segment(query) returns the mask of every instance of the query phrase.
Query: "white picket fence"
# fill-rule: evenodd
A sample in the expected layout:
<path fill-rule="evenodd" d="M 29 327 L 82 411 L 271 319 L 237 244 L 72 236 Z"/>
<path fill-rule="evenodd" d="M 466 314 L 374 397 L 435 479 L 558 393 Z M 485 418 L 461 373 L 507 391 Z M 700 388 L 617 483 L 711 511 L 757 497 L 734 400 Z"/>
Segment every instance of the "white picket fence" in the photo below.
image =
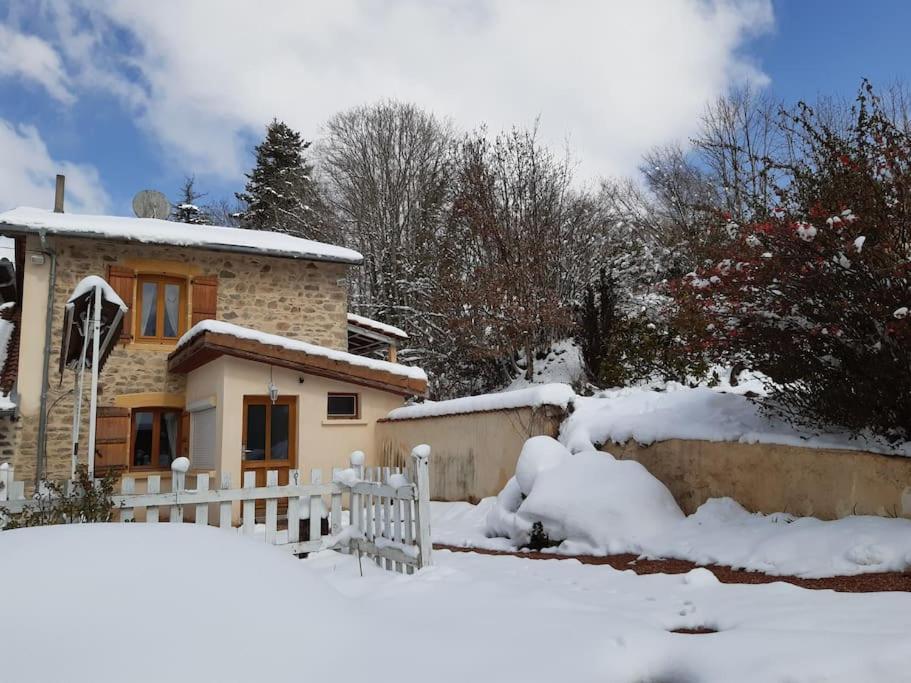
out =
<path fill-rule="evenodd" d="M 429 447 L 419 445 L 412 453 L 411 465 L 406 472 L 401 468 L 363 468 L 362 454 L 353 454 L 350 470 L 333 469 L 332 481 L 323 483 L 321 470 L 311 470 L 309 483 L 301 483 L 301 470 L 290 470 L 288 484 L 278 485 L 278 471 L 267 471 L 266 486 L 256 487 L 254 472 L 245 472 L 243 488 L 232 488 L 229 474 L 224 476 L 218 488 L 210 488 L 209 474 L 196 474 L 196 488 L 186 488 L 186 474 L 178 470 L 172 471 L 171 491 L 162 493 L 160 475 L 147 476 L 146 493 L 135 493 L 135 479 L 125 475 L 121 480 L 121 493 L 112 498 L 121 522 L 184 523 L 186 511 L 192 510 L 194 524 L 210 525 L 252 536 L 261 536 L 266 543 L 279 545 L 297 555 L 330 548 L 341 549 L 367 556 L 386 569 L 408 573 L 431 564 L 429 477 Z M 24 497 L 24 482 L 15 480 L 12 466 L 4 465 L 0 467 L 0 507 L 13 514 L 40 502 L 37 497 Z M 309 539 L 301 540 L 299 521 L 302 509 L 307 512 Z M 241 525 L 233 526 L 233 503 L 240 503 Z M 257 523 L 257 501 L 265 501 L 262 523 Z M 343 498 L 348 501 L 349 525 L 343 525 Z M 322 518 L 327 511 L 329 535 L 322 535 Z M 285 501 L 286 515 L 280 520 L 279 511 L 281 501 Z M 210 509 L 216 510 L 217 519 L 210 519 Z M 280 521 L 286 521 L 286 529 L 280 529 Z M 331 501 L 327 509 L 324 501 Z"/>

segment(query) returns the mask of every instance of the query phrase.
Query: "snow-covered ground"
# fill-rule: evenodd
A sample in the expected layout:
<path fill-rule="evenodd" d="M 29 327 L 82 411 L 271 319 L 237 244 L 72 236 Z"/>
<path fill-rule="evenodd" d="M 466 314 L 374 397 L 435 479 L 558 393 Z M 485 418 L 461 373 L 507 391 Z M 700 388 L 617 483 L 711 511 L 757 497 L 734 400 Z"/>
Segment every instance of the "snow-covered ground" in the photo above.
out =
<path fill-rule="evenodd" d="M 702 565 L 719 564 L 777 575 L 811 578 L 889 571 L 903 571 L 911 567 L 911 519 L 853 516 L 831 521 L 780 514 L 751 514 L 731 498 L 711 499 L 686 518 L 665 486 L 636 461 L 617 460 L 609 454 L 590 450 L 573 454 L 563 445 L 548 436 L 536 436 L 526 441 L 518 460 L 515 474 L 496 498 L 484 499 L 476 506 L 465 503 L 434 503 L 432 531 L 435 542 L 458 546 L 514 550 L 529 546 L 536 523 L 554 545 L 552 552 L 566 555 L 631 553 L 647 557 L 685 559 Z"/>
<path fill-rule="evenodd" d="M 571 555 L 583 553 L 599 555 L 627 552 L 648 557 L 682 559 L 705 565 L 718 564 L 781 576 L 815 578 L 911 569 L 911 520 L 856 515 L 829 522 L 813 518 L 797 518 L 784 514 L 766 515 L 749 513 L 730 498 L 709 500 L 692 515 L 670 524 L 659 533 L 643 538 L 617 537 L 610 548 L 569 543 L 548 550 L 556 554 Z M 495 550 L 517 550 L 508 537 L 489 537 L 488 517 L 496 505 L 496 498 L 485 498 L 476 505 L 463 502 L 433 502 L 433 542 L 459 547 L 471 547 Z"/>
<path fill-rule="evenodd" d="M 585 372 L 580 348 L 572 337 L 554 342 L 543 359 L 535 359 L 533 363 L 534 378 L 530 381 L 525 378 L 524 373 L 514 379 L 503 391 L 511 391 L 541 384 L 563 383 L 573 386 L 577 386 L 585 381 Z M 525 363 L 524 357 L 520 353 L 519 366 L 525 368 Z"/>
<path fill-rule="evenodd" d="M 110 681 L 283 681 L 303 679 L 394 681 L 406 680 L 523 682 L 768 681 L 906 681 L 911 670 L 911 594 L 849 594 L 804 590 L 784 583 L 758 586 L 722 585 L 705 569 L 684 574 L 642 576 L 572 561 L 535 561 L 436 551 L 434 566 L 409 577 L 386 572 L 365 561 L 361 578 L 355 558 L 329 551 L 300 562 L 281 550 L 215 529 L 184 525 L 135 524 L 55 527 L 0 532 L 4 590 L 0 594 L 0 679 L 12 681 L 91 683 Z M 708 635 L 672 634 L 671 629 L 708 626 L 721 632 Z"/>

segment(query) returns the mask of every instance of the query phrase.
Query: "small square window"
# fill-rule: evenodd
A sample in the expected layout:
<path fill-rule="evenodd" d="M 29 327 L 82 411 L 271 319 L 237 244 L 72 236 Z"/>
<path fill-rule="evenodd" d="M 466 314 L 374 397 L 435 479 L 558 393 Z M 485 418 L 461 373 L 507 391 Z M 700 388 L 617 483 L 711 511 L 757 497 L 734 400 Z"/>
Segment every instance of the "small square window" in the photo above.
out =
<path fill-rule="evenodd" d="M 340 393 L 329 393 L 327 399 L 327 415 L 329 419 L 357 419 L 359 416 L 359 396 L 356 394 Z"/>

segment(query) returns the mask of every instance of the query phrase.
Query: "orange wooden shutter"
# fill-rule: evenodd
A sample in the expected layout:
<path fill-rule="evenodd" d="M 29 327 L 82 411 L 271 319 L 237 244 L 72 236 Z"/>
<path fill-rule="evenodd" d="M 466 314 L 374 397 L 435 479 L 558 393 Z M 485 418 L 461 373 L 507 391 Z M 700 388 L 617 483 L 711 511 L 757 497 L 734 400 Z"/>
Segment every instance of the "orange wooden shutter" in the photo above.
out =
<path fill-rule="evenodd" d="M 217 311 L 217 298 L 218 278 L 214 276 L 194 277 L 192 283 L 192 296 L 191 300 L 192 310 L 192 325 L 196 325 L 199 321 L 210 319 L 216 319 Z"/>
<path fill-rule="evenodd" d="M 128 341 L 132 339 L 133 333 L 133 326 L 134 292 L 136 276 L 135 271 L 125 268 L 119 266 L 111 265 L 108 272 L 108 282 L 114 290 L 121 298 L 128 307 L 128 311 L 124 314 L 123 323 L 120 340 L 122 341 Z"/>
<path fill-rule="evenodd" d="M 126 469 L 129 464 L 129 442 L 131 422 L 129 409 L 116 407 L 98 407 L 96 423 L 96 439 L 95 468 L 97 473 L 102 475 L 114 468 L 118 470 Z"/>

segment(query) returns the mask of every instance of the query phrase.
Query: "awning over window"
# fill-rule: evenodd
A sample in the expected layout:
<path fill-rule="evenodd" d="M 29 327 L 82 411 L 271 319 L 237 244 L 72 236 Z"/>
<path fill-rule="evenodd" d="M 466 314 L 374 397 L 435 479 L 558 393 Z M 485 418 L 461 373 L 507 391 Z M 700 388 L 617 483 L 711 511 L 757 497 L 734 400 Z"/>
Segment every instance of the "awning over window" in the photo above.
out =
<path fill-rule="evenodd" d="M 59 370 L 62 375 L 65 368 L 76 369 L 79 364 L 85 339 L 85 320 L 91 313 L 96 287 L 100 288 L 102 295 L 100 344 L 99 342 L 100 371 L 120 336 L 126 306 L 120 298 L 103 279 L 97 276 L 90 276 L 79 283 L 65 306 L 64 324 L 59 362 Z M 86 368 L 92 367 L 93 353 L 91 340 L 92 330 L 89 324 L 88 333 L 89 341 L 86 351 Z"/>

